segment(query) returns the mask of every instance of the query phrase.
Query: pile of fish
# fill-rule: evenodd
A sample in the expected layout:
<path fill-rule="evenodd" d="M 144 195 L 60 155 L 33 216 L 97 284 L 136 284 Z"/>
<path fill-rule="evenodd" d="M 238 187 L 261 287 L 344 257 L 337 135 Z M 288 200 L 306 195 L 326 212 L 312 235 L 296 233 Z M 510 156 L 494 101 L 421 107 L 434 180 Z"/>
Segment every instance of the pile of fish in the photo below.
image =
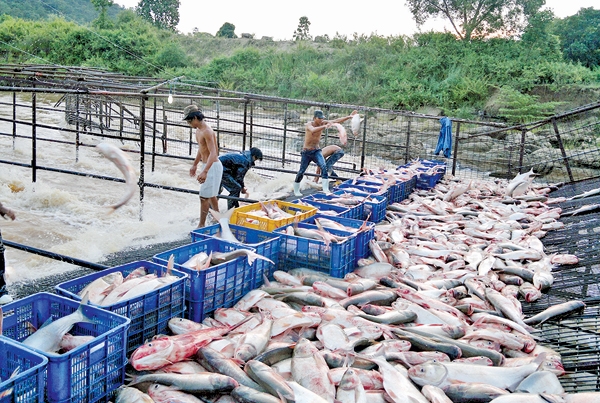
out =
<path fill-rule="evenodd" d="M 557 265 L 578 263 L 575 255 L 546 255 L 541 239 L 547 231 L 561 227 L 560 208 L 552 206 L 564 199 L 548 198 L 549 188 L 533 184 L 532 175 L 509 182 L 443 181 L 430 191 L 416 191 L 405 202 L 388 205 L 387 220 L 375 226 L 376 238 L 369 243 L 372 257 L 360 260 L 358 268 L 341 280 L 320 272 L 299 268 L 273 272 L 274 280 L 245 295 L 234 307 L 219 309 L 201 324 L 174 317 L 168 324 L 173 335 L 158 337 L 135 350 L 130 357 L 131 381 L 119 391 L 117 402 L 334 402 L 495 402 L 588 402 L 600 400 L 600 393 L 565 393 L 558 378 L 564 375 L 560 354 L 539 344 L 533 328 L 548 320 L 582 311 L 586 304 L 578 300 L 552 306 L 529 318 L 522 314 L 521 301 L 536 301 L 553 283 L 552 269 Z"/>
<path fill-rule="evenodd" d="M 101 306 L 109 306 L 143 295 L 177 281 L 180 278 L 169 273 L 173 266 L 172 257 L 164 276 L 158 276 L 153 273 L 148 274 L 143 266 L 132 271 L 124 278 L 122 271 L 115 271 L 99 278 L 91 282 L 82 289 L 77 295 L 82 296 L 88 293 L 89 302 Z"/>

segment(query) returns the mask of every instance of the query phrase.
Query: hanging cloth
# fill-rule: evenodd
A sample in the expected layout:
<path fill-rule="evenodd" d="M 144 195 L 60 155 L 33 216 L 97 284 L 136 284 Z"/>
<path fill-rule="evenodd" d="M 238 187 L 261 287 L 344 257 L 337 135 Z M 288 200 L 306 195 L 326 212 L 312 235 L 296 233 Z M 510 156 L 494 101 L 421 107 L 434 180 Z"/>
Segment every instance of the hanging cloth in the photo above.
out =
<path fill-rule="evenodd" d="M 440 119 L 441 127 L 437 145 L 435 150 L 434 155 L 439 155 L 440 152 L 443 152 L 444 157 L 450 158 L 451 154 L 452 146 L 452 121 L 448 117 L 444 117 Z"/>

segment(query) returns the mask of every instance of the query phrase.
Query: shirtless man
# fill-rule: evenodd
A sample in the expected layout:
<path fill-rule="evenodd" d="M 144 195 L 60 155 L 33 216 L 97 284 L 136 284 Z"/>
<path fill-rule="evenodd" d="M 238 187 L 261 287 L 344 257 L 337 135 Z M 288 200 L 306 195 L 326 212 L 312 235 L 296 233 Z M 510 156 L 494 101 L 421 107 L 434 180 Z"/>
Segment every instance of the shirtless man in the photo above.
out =
<path fill-rule="evenodd" d="M 196 129 L 195 137 L 199 148 L 193 164 L 189 172 L 191 177 L 196 177 L 197 181 L 201 184 L 199 193 L 200 199 L 200 218 L 198 228 L 204 227 L 209 208 L 219 212 L 217 197 L 221 181 L 223 169 L 222 164 L 218 158 L 219 154 L 217 143 L 216 135 L 213 130 L 204 120 L 204 115 L 196 105 L 188 105 L 183 112 L 185 121 L 192 127 Z M 197 175 L 197 167 L 201 163 L 200 173 Z"/>
<path fill-rule="evenodd" d="M 321 150 L 319 144 L 323 130 L 329 127 L 334 123 L 341 123 L 349 119 L 358 112 L 355 110 L 348 116 L 329 121 L 324 119 L 324 113 L 320 110 L 315 110 L 313 120 L 307 123 L 306 128 L 304 145 L 301 154 L 301 161 L 299 170 L 297 174 L 293 186 L 295 196 L 303 196 L 299 189 L 302 178 L 311 161 L 316 163 L 321 172 L 323 191 L 328 194 L 330 193 L 329 188 L 329 178 L 325 160 Z"/>

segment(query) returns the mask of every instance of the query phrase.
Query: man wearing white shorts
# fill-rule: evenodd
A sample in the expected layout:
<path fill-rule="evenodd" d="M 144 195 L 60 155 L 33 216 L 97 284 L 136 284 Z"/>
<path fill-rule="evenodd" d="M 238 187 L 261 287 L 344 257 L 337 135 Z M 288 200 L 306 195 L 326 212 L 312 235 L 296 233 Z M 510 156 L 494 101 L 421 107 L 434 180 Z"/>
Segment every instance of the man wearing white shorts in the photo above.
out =
<path fill-rule="evenodd" d="M 191 177 L 195 177 L 200 184 L 200 216 L 198 228 L 204 227 L 209 208 L 219 212 L 217 196 L 219 192 L 223 169 L 221 162 L 218 158 L 219 154 L 218 146 L 215 132 L 204 120 L 205 117 L 196 105 L 189 105 L 183 110 L 184 119 L 191 127 L 197 129 L 195 134 L 198 145 L 198 151 L 193 164 L 189 172 Z M 197 173 L 198 166 L 201 163 L 200 173 Z"/>

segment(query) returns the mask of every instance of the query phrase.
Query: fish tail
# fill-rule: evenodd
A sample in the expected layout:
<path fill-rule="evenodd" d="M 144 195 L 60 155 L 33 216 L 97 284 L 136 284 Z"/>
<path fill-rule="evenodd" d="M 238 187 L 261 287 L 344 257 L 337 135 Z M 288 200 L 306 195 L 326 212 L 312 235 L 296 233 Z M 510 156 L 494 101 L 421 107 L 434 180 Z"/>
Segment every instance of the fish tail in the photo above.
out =
<path fill-rule="evenodd" d="M 78 314 L 80 315 L 82 319 L 81 321 L 83 322 L 87 322 L 91 323 L 94 321 L 88 317 L 84 311 L 84 306 L 88 305 L 89 299 L 89 292 L 88 290 L 83 297 L 77 310 Z"/>

